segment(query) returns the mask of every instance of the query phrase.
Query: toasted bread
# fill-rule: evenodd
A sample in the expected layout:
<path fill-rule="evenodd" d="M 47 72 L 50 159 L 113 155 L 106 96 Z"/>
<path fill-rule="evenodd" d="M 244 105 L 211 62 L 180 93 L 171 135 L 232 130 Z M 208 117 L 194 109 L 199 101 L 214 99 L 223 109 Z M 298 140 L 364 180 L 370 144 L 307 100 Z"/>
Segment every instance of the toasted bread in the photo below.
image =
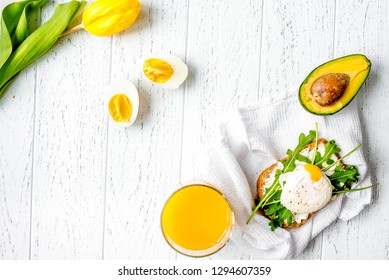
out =
<path fill-rule="evenodd" d="M 263 170 L 262 172 L 259 176 L 257 182 L 257 190 L 259 198 L 262 199 L 265 193 L 265 189 L 266 181 L 268 180 L 272 180 L 271 176 L 273 175 L 274 177 L 274 172 L 277 167 L 278 163 L 276 163 Z M 301 220 L 301 222 L 298 222 L 294 221 L 291 226 L 287 224 L 285 220 L 282 227 L 287 229 L 296 228 L 302 225 L 308 221 L 315 213 L 310 213 L 306 219 Z M 308 145 L 304 148 L 302 150 L 308 149 L 308 151 L 310 151 L 314 149 L 315 145 L 315 141 Z M 322 144 L 325 145 L 328 141 L 324 139 L 318 139 L 318 145 Z M 289 156 L 284 158 L 288 160 Z M 264 212 L 265 216 L 266 216 L 266 212 Z M 270 218 L 268 215 L 267 217 Z M 338 154 L 337 157 L 339 157 Z"/>

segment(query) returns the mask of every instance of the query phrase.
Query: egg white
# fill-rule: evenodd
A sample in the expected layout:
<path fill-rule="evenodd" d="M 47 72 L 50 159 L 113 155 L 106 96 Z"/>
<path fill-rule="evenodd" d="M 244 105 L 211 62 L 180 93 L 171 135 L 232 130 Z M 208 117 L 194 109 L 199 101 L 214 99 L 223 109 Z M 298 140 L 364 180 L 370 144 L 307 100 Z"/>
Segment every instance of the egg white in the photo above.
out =
<path fill-rule="evenodd" d="M 134 124 L 138 115 L 139 109 L 139 94 L 135 85 L 131 82 L 127 80 L 114 80 L 107 86 L 106 86 L 104 90 L 106 98 L 106 103 L 105 107 L 108 113 L 110 120 L 114 123 L 121 126 L 128 127 Z M 132 113 L 129 122 L 115 122 L 111 116 L 108 108 L 111 98 L 118 94 L 124 94 L 131 100 L 132 108 Z"/>
<path fill-rule="evenodd" d="M 146 60 L 152 58 L 159 59 L 164 61 L 171 65 L 173 69 L 173 73 L 170 79 L 167 81 L 163 83 L 158 83 L 151 81 L 152 82 L 163 88 L 168 89 L 178 89 L 181 85 L 186 79 L 188 75 L 188 68 L 186 64 L 179 58 L 173 55 L 169 54 L 159 54 L 157 55 L 152 55 L 149 57 L 143 60 L 143 62 Z M 142 73 L 146 76 L 147 80 L 149 78 L 144 74 L 143 69 L 143 63 L 142 64 Z"/>

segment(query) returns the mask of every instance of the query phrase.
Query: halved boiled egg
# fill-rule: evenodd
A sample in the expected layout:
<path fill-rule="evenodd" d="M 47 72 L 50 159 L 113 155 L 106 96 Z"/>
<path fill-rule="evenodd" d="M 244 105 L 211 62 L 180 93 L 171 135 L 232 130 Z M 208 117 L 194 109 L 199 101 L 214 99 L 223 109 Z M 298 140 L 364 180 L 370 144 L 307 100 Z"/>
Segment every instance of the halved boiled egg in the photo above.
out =
<path fill-rule="evenodd" d="M 123 126 L 131 126 L 135 121 L 137 117 L 139 109 L 139 95 L 137 90 L 134 84 L 127 80 L 117 80 L 108 85 L 105 89 L 105 93 L 107 101 L 106 104 L 110 117 L 113 122 Z"/>
<path fill-rule="evenodd" d="M 170 89 L 175 89 L 179 88 L 181 84 L 185 81 L 188 75 L 188 68 L 186 64 L 179 58 L 173 55 L 167 54 L 161 55 L 156 55 L 149 58 L 144 61 L 143 66 L 143 72 L 146 77 L 152 82 L 157 84 L 163 88 Z"/>

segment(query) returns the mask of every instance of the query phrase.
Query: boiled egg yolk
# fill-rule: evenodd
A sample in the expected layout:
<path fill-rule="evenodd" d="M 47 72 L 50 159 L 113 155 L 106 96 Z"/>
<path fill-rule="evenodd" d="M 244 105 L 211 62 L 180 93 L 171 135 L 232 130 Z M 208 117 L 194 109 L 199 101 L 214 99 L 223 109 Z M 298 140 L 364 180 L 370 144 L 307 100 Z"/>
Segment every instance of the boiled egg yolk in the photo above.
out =
<path fill-rule="evenodd" d="M 109 111 L 111 116 L 115 122 L 129 122 L 132 114 L 132 103 L 130 99 L 124 94 L 120 93 L 115 95 L 110 99 L 108 107 L 109 107 Z"/>
<path fill-rule="evenodd" d="M 150 58 L 145 61 L 143 67 L 144 74 L 148 77 L 147 78 L 156 83 L 164 83 L 168 81 L 172 76 L 174 72 L 173 68 L 170 64 L 163 60 L 154 58 Z"/>
<path fill-rule="evenodd" d="M 307 170 L 309 172 L 311 180 L 315 182 L 318 182 L 322 177 L 322 173 L 320 168 L 315 165 L 311 164 L 307 164 L 305 165 L 304 166 L 305 170 Z"/>

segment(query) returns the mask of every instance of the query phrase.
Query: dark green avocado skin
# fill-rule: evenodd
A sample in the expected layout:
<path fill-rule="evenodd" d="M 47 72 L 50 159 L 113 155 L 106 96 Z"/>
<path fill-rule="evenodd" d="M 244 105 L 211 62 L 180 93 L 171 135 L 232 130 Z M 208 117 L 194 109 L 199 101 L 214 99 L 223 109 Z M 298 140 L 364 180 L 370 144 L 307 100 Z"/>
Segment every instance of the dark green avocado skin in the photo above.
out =
<path fill-rule="evenodd" d="M 302 83 L 299 88 L 299 101 L 303 108 L 307 111 L 315 115 L 332 115 L 340 111 L 344 108 L 348 106 L 352 100 L 353 100 L 364 84 L 366 80 L 370 73 L 371 67 L 371 62 L 365 55 L 361 54 L 351 54 L 346 56 L 340 57 L 336 59 L 328 61 L 318 66 L 312 70 Z M 309 80 L 311 76 L 317 69 L 322 67 L 326 65 L 327 63 L 342 59 L 351 56 L 362 56 L 367 62 L 369 67 L 368 68 L 368 72 L 365 80 L 355 92 L 352 98 L 338 110 L 329 112 L 323 112 L 321 113 L 309 110 L 306 106 L 302 100 L 301 95 L 302 88 Z"/>

